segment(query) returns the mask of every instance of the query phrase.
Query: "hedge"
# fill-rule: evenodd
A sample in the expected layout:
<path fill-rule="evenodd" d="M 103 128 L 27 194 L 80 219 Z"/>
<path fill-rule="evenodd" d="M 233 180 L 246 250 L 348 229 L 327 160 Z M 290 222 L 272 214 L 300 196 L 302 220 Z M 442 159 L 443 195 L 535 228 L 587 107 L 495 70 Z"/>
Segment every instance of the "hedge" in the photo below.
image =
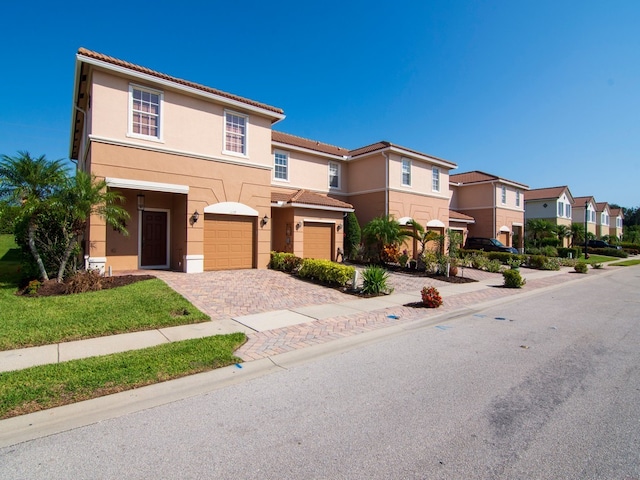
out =
<path fill-rule="evenodd" d="M 333 285 L 344 286 L 353 278 L 355 270 L 354 266 L 349 266 L 333 262 L 328 260 L 308 259 L 304 259 L 297 274 L 302 278 L 306 278 Z"/>

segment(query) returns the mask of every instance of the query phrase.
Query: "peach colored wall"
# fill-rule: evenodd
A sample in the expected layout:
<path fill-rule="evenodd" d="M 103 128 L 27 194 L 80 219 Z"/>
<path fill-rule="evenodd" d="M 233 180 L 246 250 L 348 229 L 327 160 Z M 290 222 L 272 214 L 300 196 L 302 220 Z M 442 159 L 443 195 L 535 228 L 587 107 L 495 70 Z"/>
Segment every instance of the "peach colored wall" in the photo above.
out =
<path fill-rule="evenodd" d="M 91 110 L 101 113 L 92 116 L 91 134 L 95 135 L 157 148 L 162 148 L 237 160 L 237 156 L 223 153 L 224 112 L 225 106 L 162 87 L 136 82 L 102 71 L 94 70 L 93 79 Z M 162 141 L 146 140 L 128 136 L 129 94 L 130 83 L 162 91 L 164 95 L 161 111 L 161 119 Z M 271 167 L 271 120 L 250 112 L 247 133 L 247 157 L 242 160 Z M 249 113 L 235 108 L 228 108 L 239 113 Z"/>
<path fill-rule="evenodd" d="M 461 212 L 461 209 L 482 208 L 488 207 L 493 208 L 494 204 L 493 189 L 490 185 L 469 185 L 461 187 L 457 187 L 456 204 L 450 207 Z"/>
<path fill-rule="evenodd" d="M 335 258 L 337 247 L 344 251 L 343 242 L 344 225 L 342 212 L 336 212 L 313 209 L 299 208 L 293 208 L 293 227 L 292 232 L 294 248 L 293 246 L 293 252 L 296 256 L 304 258 L 304 224 L 305 220 L 310 220 L 314 222 L 325 223 L 329 223 L 333 225 L 334 231 L 334 244 L 332 247 L 332 258 Z M 295 227 L 300 221 L 302 225 L 300 229 L 296 229 Z M 341 230 L 337 231 L 337 225 L 342 225 Z"/>
<path fill-rule="evenodd" d="M 389 156 L 389 187 L 392 188 L 408 190 L 449 198 L 449 174 L 447 169 L 440 167 L 440 192 L 433 192 L 432 188 L 433 182 L 432 168 L 434 165 L 424 161 L 401 156 L 392 152 Z M 411 161 L 411 186 L 402 185 L 402 159 L 404 158 Z"/>
<path fill-rule="evenodd" d="M 349 196 L 347 201 L 354 206 L 356 216 L 361 227 L 364 227 L 368 222 L 374 218 L 385 214 L 385 192 L 375 192 L 371 193 L 358 195 L 353 195 Z"/>
<path fill-rule="evenodd" d="M 347 180 L 348 192 L 366 192 L 373 189 L 380 189 L 385 188 L 386 183 L 385 174 L 385 158 L 380 154 L 361 159 L 351 160 L 348 163 L 349 172 Z"/>
<path fill-rule="evenodd" d="M 448 200 L 444 199 L 418 195 L 403 192 L 391 191 L 389 194 L 389 213 L 397 219 L 404 217 L 410 217 L 422 225 L 425 226 L 428 221 L 436 219 L 441 221 L 448 226 L 449 218 L 449 211 Z"/>
<path fill-rule="evenodd" d="M 346 191 L 348 169 L 346 163 L 342 161 L 286 149 L 273 147 L 272 150 L 272 159 L 276 151 L 287 153 L 289 158 L 288 181 L 280 180 L 272 176 L 273 186 L 281 186 L 298 189 L 306 189 L 321 192 L 342 192 Z M 340 189 L 329 188 L 329 162 L 338 163 L 340 170 Z"/>
<path fill-rule="evenodd" d="M 190 186 L 188 199 L 176 200 L 158 207 L 171 208 L 173 212 L 171 216 L 172 230 L 183 230 L 182 236 L 172 240 L 171 264 L 174 269 L 177 261 L 182 261 L 174 247 L 181 248 L 184 255 L 203 254 L 203 220 L 191 227 L 188 222 L 188 217 L 197 209 L 201 215 L 206 206 L 227 201 L 242 203 L 258 211 L 259 218 L 271 215 L 270 196 L 270 170 L 197 159 L 138 149 L 114 146 L 94 142 L 92 147 L 93 173 L 99 177 L 112 177 Z M 264 268 L 268 265 L 271 242 L 270 223 L 263 227 L 258 227 L 257 236 L 257 268 Z M 97 219 L 92 219 L 92 240 L 97 246 L 91 253 L 92 256 L 105 256 L 104 235 L 104 227 L 98 227 L 104 223 Z M 149 208 L 155 195 L 153 192 L 145 192 L 146 203 Z M 137 238 L 129 240 L 137 242 Z"/>

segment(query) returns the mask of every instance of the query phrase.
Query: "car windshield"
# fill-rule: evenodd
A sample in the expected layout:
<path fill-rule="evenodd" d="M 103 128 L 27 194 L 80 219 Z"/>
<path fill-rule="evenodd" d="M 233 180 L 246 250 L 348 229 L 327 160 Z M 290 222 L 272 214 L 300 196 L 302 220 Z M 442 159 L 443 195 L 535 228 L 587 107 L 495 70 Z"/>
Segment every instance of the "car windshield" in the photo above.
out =
<path fill-rule="evenodd" d="M 495 239 L 491 239 L 491 242 L 496 246 L 501 247 L 505 247 L 499 240 Z"/>

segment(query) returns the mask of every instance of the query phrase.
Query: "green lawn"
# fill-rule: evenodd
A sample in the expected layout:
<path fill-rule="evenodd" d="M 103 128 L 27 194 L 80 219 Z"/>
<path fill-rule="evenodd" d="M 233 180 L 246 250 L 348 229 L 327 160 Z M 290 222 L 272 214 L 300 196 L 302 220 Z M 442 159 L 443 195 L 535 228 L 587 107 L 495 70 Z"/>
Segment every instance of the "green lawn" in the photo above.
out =
<path fill-rule="evenodd" d="M 17 371 L 0 373 L 0 419 L 12 417 L 136 388 L 218 368 L 242 361 L 233 356 L 233 352 L 247 340 L 243 333 L 231 334 L 177 342 L 139 350 L 49 365 L 39 366 Z"/>
<path fill-rule="evenodd" d="M 580 257 L 580 261 L 583 261 L 588 264 L 601 263 L 603 263 L 613 261 L 618 259 L 618 257 L 604 256 L 603 255 L 589 254 L 589 258 L 585 260 L 584 257 Z"/>
<path fill-rule="evenodd" d="M 198 310 L 185 299 L 158 279 L 141 281 L 127 286 L 102 291 L 52 297 L 29 297 L 16 295 L 19 272 L 19 252 L 10 235 L 0 235 L 0 310 L 2 317 L 0 324 L 0 350 L 5 350 L 157 328 L 208 321 L 208 316 Z"/>
<path fill-rule="evenodd" d="M 640 259 L 628 259 L 630 260 L 626 260 L 618 262 L 607 264 L 610 266 L 630 266 L 639 265 L 640 263 Z"/>

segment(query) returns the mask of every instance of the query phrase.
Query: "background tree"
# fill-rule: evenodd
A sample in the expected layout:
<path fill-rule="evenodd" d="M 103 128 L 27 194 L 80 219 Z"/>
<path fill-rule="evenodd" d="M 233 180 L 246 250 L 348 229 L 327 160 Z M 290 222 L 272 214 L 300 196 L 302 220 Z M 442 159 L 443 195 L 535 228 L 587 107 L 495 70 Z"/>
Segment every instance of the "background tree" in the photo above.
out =
<path fill-rule="evenodd" d="M 584 224 L 575 222 L 572 223 L 570 228 L 571 232 L 571 243 L 572 247 L 580 246 L 584 244 L 585 234 Z"/>
<path fill-rule="evenodd" d="M 28 152 L 18 152 L 18 155 L 14 157 L 2 155 L 0 162 L 0 198 L 5 204 L 5 208 L 19 206 L 20 208 L 16 221 L 23 221 L 27 227 L 27 243 L 29 251 L 37 266 L 41 278 L 45 281 L 49 279 L 47 272 L 36 244 L 36 237 L 38 226 L 37 218 L 52 208 L 53 197 L 66 182 L 66 170 L 61 160 L 50 161 L 43 155 L 33 159 Z"/>
<path fill-rule="evenodd" d="M 352 260 L 356 257 L 361 240 L 362 235 L 360 225 L 354 212 L 348 212 L 345 221 L 345 232 L 344 245 L 346 258 Z"/>
<path fill-rule="evenodd" d="M 554 227 L 554 231 L 557 236 L 559 241 L 560 241 L 560 246 L 564 246 L 564 239 L 566 238 L 570 238 L 572 235 L 571 228 L 565 225 L 557 225 Z"/>
<path fill-rule="evenodd" d="M 554 230 L 554 225 L 550 221 L 543 219 L 530 219 L 526 225 L 526 230 L 531 236 L 535 248 L 536 247 L 540 247 L 541 239 L 552 235 Z"/>

